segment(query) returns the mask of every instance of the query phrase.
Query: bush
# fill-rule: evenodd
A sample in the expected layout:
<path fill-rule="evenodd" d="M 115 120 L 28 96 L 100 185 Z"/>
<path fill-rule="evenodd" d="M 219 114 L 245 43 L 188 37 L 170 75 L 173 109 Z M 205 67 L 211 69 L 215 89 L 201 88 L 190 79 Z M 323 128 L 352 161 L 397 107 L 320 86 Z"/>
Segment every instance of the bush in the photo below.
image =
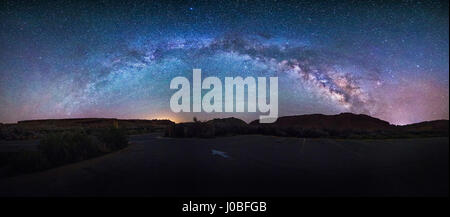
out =
<path fill-rule="evenodd" d="M 128 138 L 126 133 L 124 130 L 115 128 L 105 130 L 101 131 L 98 137 L 101 142 L 105 144 L 106 148 L 112 151 L 124 148 L 128 145 Z"/>
<path fill-rule="evenodd" d="M 70 133 L 54 134 L 48 135 L 41 140 L 38 148 L 48 159 L 53 165 L 58 165 L 66 163 L 74 162 L 94 157 L 99 155 L 103 152 L 105 152 L 105 149 L 102 144 L 97 141 L 93 136 L 88 135 L 83 132 L 76 132 L 74 133 Z"/>
<path fill-rule="evenodd" d="M 120 149 L 126 147 L 128 143 L 127 137 L 124 131 L 117 129 L 109 129 L 98 132 L 98 136 L 89 135 L 82 131 L 46 135 L 40 142 L 38 148 L 48 159 L 53 165 L 59 165 L 83 160 L 98 156 L 104 153 Z"/>
<path fill-rule="evenodd" d="M 100 155 L 104 153 L 124 148 L 128 143 L 126 135 L 124 131 L 117 129 L 111 129 L 98 132 L 96 136 L 85 133 L 86 131 L 66 132 L 55 134 L 49 134 L 40 140 L 37 151 L 23 151 L 16 153 L 11 153 L 0 155 L 0 164 L 10 165 L 11 175 L 22 173 L 33 172 L 87 159 Z"/>

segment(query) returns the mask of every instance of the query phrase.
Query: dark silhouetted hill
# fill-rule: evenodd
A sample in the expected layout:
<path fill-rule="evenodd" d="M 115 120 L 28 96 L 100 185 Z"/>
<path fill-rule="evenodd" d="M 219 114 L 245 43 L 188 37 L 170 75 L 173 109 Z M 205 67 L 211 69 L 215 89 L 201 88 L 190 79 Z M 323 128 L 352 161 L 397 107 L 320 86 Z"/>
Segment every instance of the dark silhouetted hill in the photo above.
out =
<path fill-rule="evenodd" d="M 213 126 L 215 131 L 215 135 L 227 135 L 244 134 L 248 133 L 249 129 L 249 127 L 247 123 L 242 120 L 238 119 L 239 118 L 229 117 L 231 118 L 215 119 L 206 122 Z"/>
<path fill-rule="evenodd" d="M 393 138 L 435 137 L 438 136 L 448 136 L 448 120 L 432 121 L 403 126 L 392 125 L 386 121 L 363 114 L 342 113 L 335 115 L 326 115 L 320 114 L 304 115 L 280 117 L 276 122 L 268 124 L 260 124 L 259 120 L 253 121 L 249 124 L 239 119 L 235 118 L 214 119 L 206 122 L 198 122 L 182 123 L 169 126 L 166 130 L 166 136 L 173 137 L 206 137 L 241 134 L 256 134 L 282 136 L 313 138 L 350 138 L 359 139 L 372 138 L 376 139 Z"/>
<path fill-rule="evenodd" d="M 404 129 L 411 130 L 423 131 L 428 130 L 448 130 L 449 126 L 449 120 L 435 120 L 433 121 L 428 121 L 401 126 L 400 127 Z"/>
<path fill-rule="evenodd" d="M 275 125 L 281 127 L 295 127 L 313 129 L 325 129 L 348 130 L 357 130 L 361 129 L 380 130 L 386 129 L 392 126 L 386 121 L 381 120 L 367 115 L 362 114 L 344 113 L 335 115 L 331 115 L 315 114 L 307 115 L 287 116 L 278 118 L 276 122 L 269 125 Z M 250 123 L 252 125 L 260 125 L 259 120 L 255 120 Z"/>
<path fill-rule="evenodd" d="M 31 120 L 25 121 L 20 121 L 16 124 L 6 124 L 0 125 L 0 139 L 8 140 L 29 139 L 39 138 L 49 133 L 78 130 L 86 130 L 90 131 L 108 128 L 120 128 L 125 130 L 129 134 L 135 134 L 159 131 L 165 131 L 165 135 L 169 137 L 208 137 L 243 134 L 256 134 L 282 136 L 313 138 L 353 138 L 357 139 L 372 138 L 403 138 L 448 136 L 449 120 L 443 120 L 430 121 L 401 126 L 392 125 L 385 121 L 363 114 L 342 113 L 335 115 L 329 115 L 317 114 L 280 117 L 275 123 L 267 124 L 260 124 L 259 120 L 253 121 L 249 124 L 239 119 L 231 117 L 229 118 L 215 119 L 203 122 L 198 121 L 176 124 L 169 120 L 153 120 L 98 118 L 64 119 Z"/>
<path fill-rule="evenodd" d="M 215 119 L 204 122 L 198 121 L 182 123 L 177 124 L 166 127 L 165 135 L 169 137 L 202 137 L 207 138 L 216 136 L 229 135 L 244 134 L 248 133 L 249 125 L 245 122 L 237 118 L 231 117 L 232 118 Z"/>
<path fill-rule="evenodd" d="M 16 124 L 6 124 L 0 125 L 0 140 L 17 140 L 36 139 L 50 133 L 54 133 L 78 130 L 85 130 L 92 131 L 110 128 L 117 128 L 124 129 L 129 134 L 135 134 L 159 131 L 157 130 L 163 131 L 167 126 L 175 124 L 173 121 L 167 120 L 153 120 L 131 119 L 100 118 L 99 118 L 76 118 L 72 119 L 53 119 L 31 120 L 20 121 Z"/>
<path fill-rule="evenodd" d="M 112 126 L 128 127 L 151 126 L 155 126 L 159 125 L 164 126 L 169 125 L 174 123 L 169 120 L 154 120 L 132 119 L 126 119 L 104 118 L 74 118 L 72 119 L 51 119 L 33 120 L 29 120 L 19 121 L 17 125 L 24 126 L 44 126 L 67 127 L 91 127 L 91 128 Z"/>

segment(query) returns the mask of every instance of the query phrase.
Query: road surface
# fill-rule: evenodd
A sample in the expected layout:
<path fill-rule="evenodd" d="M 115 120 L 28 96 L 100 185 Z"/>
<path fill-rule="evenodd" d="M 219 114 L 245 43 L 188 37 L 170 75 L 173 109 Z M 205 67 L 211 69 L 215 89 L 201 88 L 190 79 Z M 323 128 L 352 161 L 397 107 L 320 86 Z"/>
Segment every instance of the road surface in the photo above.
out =
<path fill-rule="evenodd" d="M 370 140 L 341 140 L 290 138 L 254 135 L 246 135 L 205 139 L 183 139 L 165 138 L 155 133 L 130 137 L 131 145 L 123 150 L 93 159 L 41 172 L 0 179 L 0 196 L 448 196 L 448 164 L 449 138 Z"/>

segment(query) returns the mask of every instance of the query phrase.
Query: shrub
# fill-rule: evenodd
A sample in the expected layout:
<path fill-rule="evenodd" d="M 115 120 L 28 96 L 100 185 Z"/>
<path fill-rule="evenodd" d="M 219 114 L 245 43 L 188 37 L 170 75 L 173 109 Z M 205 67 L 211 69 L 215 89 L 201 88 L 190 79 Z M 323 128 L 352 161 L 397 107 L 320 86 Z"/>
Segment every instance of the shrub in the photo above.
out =
<path fill-rule="evenodd" d="M 94 157 L 99 155 L 103 152 L 105 152 L 105 148 L 92 136 L 88 135 L 83 132 L 77 132 L 73 133 L 52 134 L 48 135 L 41 140 L 38 148 L 48 159 L 53 165 L 60 165 L 66 163 L 74 162 Z"/>
<path fill-rule="evenodd" d="M 52 162 L 54 164 L 60 164 L 69 161 L 69 155 L 68 144 L 65 140 L 63 134 L 50 134 L 41 139 L 37 149 L 47 156 L 48 160 Z"/>
<path fill-rule="evenodd" d="M 116 128 L 110 128 L 112 129 L 102 130 L 98 136 L 99 140 L 111 151 L 120 149 L 126 147 L 128 144 L 128 140 L 126 132 L 124 130 Z"/>
<path fill-rule="evenodd" d="M 0 155 L 0 165 L 5 164 L 9 164 L 11 169 L 11 174 L 32 172 L 41 170 L 91 158 L 102 154 L 108 152 L 124 148 L 128 143 L 127 137 L 124 131 L 117 129 L 110 129 L 99 132 L 98 131 L 96 136 L 87 134 L 83 131 L 68 132 L 53 134 L 49 134 L 40 140 L 37 151 L 23 151 L 16 153 L 11 153 Z"/>

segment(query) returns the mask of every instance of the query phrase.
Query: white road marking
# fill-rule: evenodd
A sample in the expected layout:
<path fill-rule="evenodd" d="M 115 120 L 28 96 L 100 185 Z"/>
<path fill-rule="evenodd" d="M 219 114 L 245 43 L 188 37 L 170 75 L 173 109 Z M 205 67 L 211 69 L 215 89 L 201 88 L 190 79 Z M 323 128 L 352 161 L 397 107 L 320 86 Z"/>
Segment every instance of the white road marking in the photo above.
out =
<path fill-rule="evenodd" d="M 229 158 L 229 156 L 224 152 L 213 149 L 212 150 L 212 155 L 218 155 L 225 158 Z"/>

